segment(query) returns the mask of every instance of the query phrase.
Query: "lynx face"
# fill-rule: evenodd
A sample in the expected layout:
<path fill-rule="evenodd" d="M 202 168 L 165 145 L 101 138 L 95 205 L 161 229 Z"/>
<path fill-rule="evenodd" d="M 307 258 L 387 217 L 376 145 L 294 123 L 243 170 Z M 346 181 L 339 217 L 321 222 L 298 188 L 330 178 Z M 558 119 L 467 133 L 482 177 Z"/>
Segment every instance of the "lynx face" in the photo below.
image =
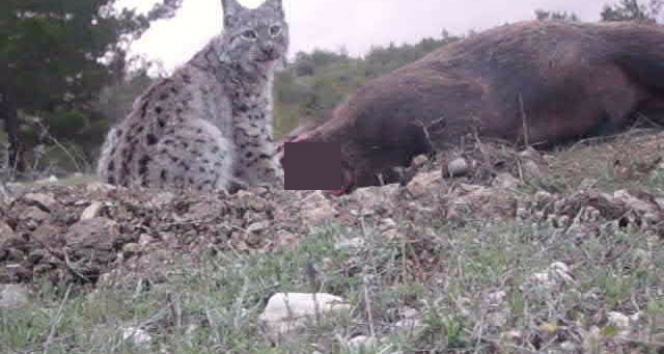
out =
<path fill-rule="evenodd" d="M 275 62 L 285 56 L 289 46 L 289 32 L 282 7 L 281 0 L 268 0 L 259 7 L 254 9 L 248 9 L 239 4 L 236 0 L 222 0 L 224 11 L 224 31 L 227 38 L 228 47 L 226 55 L 230 56 L 233 61 L 258 64 L 267 64 Z"/>

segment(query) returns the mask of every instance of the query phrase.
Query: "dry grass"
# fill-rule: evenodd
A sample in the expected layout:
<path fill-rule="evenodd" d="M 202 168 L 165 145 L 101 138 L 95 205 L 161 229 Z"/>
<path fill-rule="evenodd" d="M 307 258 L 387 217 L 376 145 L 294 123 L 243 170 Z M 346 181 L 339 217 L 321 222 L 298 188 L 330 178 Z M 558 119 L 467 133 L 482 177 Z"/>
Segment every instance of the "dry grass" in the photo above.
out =
<path fill-rule="evenodd" d="M 331 225 L 313 232 L 307 240 L 292 250 L 263 255 L 224 254 L 195 263 L 183 256 L 169 272 L 163 283 L 152 285 L 149 291 L 142 291 L 138 282 L 134 288 L 101 288 L 90 294 L 72 293 L 68 290 L 42 287 L 33 304 L 26 309 L 0 312 L 0 350 L 5 353 L 24 353 L 38 351 L 53 353 L 219 353 L 269 353 L 319 352 L 342 353 L 348 339 L 357 335 L 375 335 L 386 339 L 374 352 L 499 353 L 554 353 L 563 344 L 582 350 L 590 328 L 596 326 L 603 332 L 597 353 L 611 353 L 612 348 L 624 348 L 641 353 L 656 353 L 664 335 L 662 324 L 664 313 L 664 249 L 651 237 L 629 230 L 605 230 L 593 236 L 565 232 L 545 226 L 529 226 L 512 223 L 489 223 L 469 225 L 463 228 L 422 225 L 415 237 L 385 240 L 374 224 L 368 223 L 364 229 L 350 229 Z M 309 328 L 291 343 L 273 349 L 257 327 L 257 318 L 271 293 L 285 291 L 311 291 L 311 283 L 306 271 L 310 263 L 318 270 L 320 290 L 346 297 L 354 307 L 351 315 L 328 319 Z M 553 262 L 564 262 L 570 266 L 573 280 L 551 287 L 528 285 L 534 273 L 545 271 Z M 630 315 L 640 313 L 640 319 L 623 343 L 617 340 L 617 332 L 606 320 L 610 310 Z M 418 309 L 423 325 L 413 332 L 395 332 L 394 327 L 399 318 L 399 310 L 407 307 Z M 127 326 L 141 327 L 152 336 L 152 344 L 143 350 L 122 339 L 120 329 Z M 504 341 L 505 333 L 519 333 L 513 341 Z M 364 242 L 343 242 L 359 236 Z"/>
<path fill-rule="evenodd" d="M 52 287 L 46 282 L 36 282 L 37 291 L 28 307 L 18 310 L 0 310 L 0 353 L 344 353 L 357 352 L 348 346 L 348 340 L 361 334 L 384 339 L 366 353 L 662 353 L 664 346 L 664 250 L 660 237 L 599 220 L 587 228 L 556 228 L 548 223 L 482 220 L 470 221 L 461 226 L 440 220 L 398 225 L 398 232 L 387 238 L 377 220 L 363 219 L 358 228 L 330 224 L 312 231 L 304 241 L 290 249 L 264 254 L 226 252 L 196 260 L 182 253 L 165 272 L 164 279 L 147 283 L 139 277 L 130 286 L 104 286 L 92 291 Z M 602 145 L 569 148 L 555 154 L 549 179 L 533 183 L 540 187 L 547 184 L 562 190 L 576 190 L 583 180 L 593 180 L 601 189 L 646 188 L 660 198 L 664 195 L 664 170 L 649 166 L 664 152 L 664 135 L 613 141 Z M 315 289 L 344 297 L 354 306 L 349 315 L 325 318 L 280 346 L 271 346 L 256 322 L 270 295 L 276 292 L 309 292 Z M 122 328 L 138 327 L 150 335 L 152 343 L 140 347 L 122 338 Z M 395 330 L 404 310 L 415 309 L 421 325 L 412 331 Z M 634 317 L 628 332 L 611 321 L 614 312 Z M 569 273 L 550 266 L 557 261 L 569 266 Z M 542 282 L 545 273 L 550 282 Z"/>

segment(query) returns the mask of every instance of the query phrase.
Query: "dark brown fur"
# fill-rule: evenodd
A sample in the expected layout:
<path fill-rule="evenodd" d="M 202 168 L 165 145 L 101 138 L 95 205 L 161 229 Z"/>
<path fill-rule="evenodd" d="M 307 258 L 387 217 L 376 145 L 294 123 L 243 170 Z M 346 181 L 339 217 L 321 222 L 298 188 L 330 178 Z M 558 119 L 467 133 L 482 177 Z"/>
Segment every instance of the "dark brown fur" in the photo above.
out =
<path fill-rule="evenodd" d="M 627 125 L 635 113 L 651 114 L 664 109 L 664 29 L 658 25 L 629 23 L 591 24 L 545 21 L 519 23 L 496 28 L 444 47 L 415 62 L 367 83 L 341 104 L 323 124 L 300 135 L 296 141 L 341 142 L 347 178 L 347 192 L 358 186 L 377 185 L 376 173 L 397 166 L 405 166 L 418 154 L 427 153 L 458 144 L 460 137 L 477 134 L 481 138 L 494 138 L 543 148 L 574 139 L 617 131 Z"/>

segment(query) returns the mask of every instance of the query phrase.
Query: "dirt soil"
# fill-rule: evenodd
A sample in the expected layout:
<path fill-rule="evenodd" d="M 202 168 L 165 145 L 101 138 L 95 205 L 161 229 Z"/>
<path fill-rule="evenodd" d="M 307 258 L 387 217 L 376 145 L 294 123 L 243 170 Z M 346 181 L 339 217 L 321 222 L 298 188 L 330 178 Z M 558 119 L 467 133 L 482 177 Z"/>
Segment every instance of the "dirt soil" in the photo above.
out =
<path fill-rule="evenodd" d="M 387 237 L 418 237 L 408 230 L 411 225 L 438 220 L 462 224 L 476 220 L 499 218 L 551 223 L 560 228 L 578 229 L 586 234 L 611 221 L 617 227 L 635 227 L 645 232 L 664 238 L 664 209 L 661 183 L 657 193 L 643 189 L 611 190 L 594 188 L 593 184 L 583 184 L 585 179 L 597 180 L 609 172 L 618 182 L 644 180 L 664 169 L 664 134 L 645 136 L 620 138 L 609 142 L 581 145 L 544 155 L 532 150 L 520 151 L 494 144 L 476 143 L 457 151 L 448 152 L 434 160 L 416 159 L 408 183 L 361 189 L 351 195 L 337 198 L 315 191 L 273 191 L 266 189 L 254 189 L 231 195 L 225 193 L 203 194 L 123 189 L 94 182 L 76 186 L 47 185 L 28 188 L 9 197 L 0 204 L 0 283 L 31 283 L 38 279 L 52 282 L 93 286 L 99 282 L 114 283 L 133 275 L 156 281 L 174 253 L 188 253 L 195 257 L 206 252 L 267 252 L 296 243 L 308 234 L 308 229 L 328 221 L 357 225 L 372 217 L 384 224 Z M 460 158 L 465 162 L 461 177 L 449 178 L 450 162 Z M 568 188 L 539 188 L 552 179 L 564 180 Z M 423 279 L 432 274 L 417 274 Z"/>

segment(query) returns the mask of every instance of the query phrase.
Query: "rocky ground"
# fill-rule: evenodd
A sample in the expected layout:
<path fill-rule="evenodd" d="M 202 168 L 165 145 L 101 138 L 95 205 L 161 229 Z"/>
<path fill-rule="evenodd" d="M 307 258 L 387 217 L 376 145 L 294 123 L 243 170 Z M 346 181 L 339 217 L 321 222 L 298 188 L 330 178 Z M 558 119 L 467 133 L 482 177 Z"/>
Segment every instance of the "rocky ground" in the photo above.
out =
<path fill-rule="evenodd" d="M 44 288 L 57 289 L 50 294 L 59 298 L 51 306 L 54 312 L 74 295 L 91 302 L 89 294 L 145 291 L 174 284 L 173 269 L 205 269 L 209 261 L 247 260 L 260 263 L 275 256 L 308 257 L 294 262 L 296 271 L 304 275 L 289 286 L 282 280 L 258 288 L 269 292 L 307 290 L 324 291 L 342 295 L 358 309 L 353 315 L 355 332 L 344 330 L 344 339 L 325 338 L 321 333 L 340 333 L 338 323 L 331 332 L 321 328 L 318 336 L 301 336 L 295 349 L 287 349 L 274 335 L 293 331 L 266 320 L 272 307 L 256 299 L 245 299 L 244 308 L 255 308 L 252 324 L 267 323 L 267 337 L 257 335 L 249 323 L 241 332 L 276 352 L 351 352 L 363 346 L 370 352 L 419 352 L 664 353 L 664 163 L 664 134 L 626 137 L 571 147 L 545 155 L 532 150 L 518 151 L 496 144 L 476 142 L 432 159 L 417 157 L 406 173 L 410 180 L 401 185 L 367 188 L 337 199 L 315 191 L 278 191 L 255 189 L 231 195 L 183 193 L 122 189 L 94 182 L 72 186 L 50 185 L 10 188 L 0 208 L 0 309 L 48 307 Z M 21 321 L 0 317 L 11 328 L 0 332 L 0 351 L 25 352 L 42 342 L 44 351 L 57 347 L 64 352 L 84 352 L 85 339 L 57 341 L 68 335 L 45 325 L 44 333 L 30 337 L 22 326 L 35 320 L 28 314 Z M 134 338 L 149 338 L 145 352 L 191 352 L 151 337 L 179 327 L 172 323 L 160 327 L 134 326 Z M 217 339 L 204 328 L 216 328 L 209 318 L 186 327 L 220 346 L 208 352 L 260 352 L 250 346 Z M 324 257 L 309 249 L 319 230 L 336 230 Z M 398 296 L 379 286 L 344 285 L 344 280 L 365 282 L 377 279 L 396 288 L 413 288 Z M 389 335 L 404 326 L 417 333 L 396 346 Z M 118 344 L 105 352 L 125 352 L 126 330 Z M 502 272 L 483 284 L 475 282 L 492 269 Z M 522 262 L 548 262 L 538 269 L 524 268 Z M 445 307 L 426 302 L 440 297 L 445 288 Z M 457 296 L 449 297 L 451 283 L 464 279 L 453 291 Z M 469 267 L 483 270 L 468 280 Z M 187 286 L 175 293 L 197 293 Z M 229 290 L 234 298 L 243 292 L 241 288 Z M 182 315 L 169 315 L 171 320 L 182 322 Z M 397 296 L 398 302 L 384 300 L 386 296 Z M 262 283 L 258 276 L 245 282 Z"/>

